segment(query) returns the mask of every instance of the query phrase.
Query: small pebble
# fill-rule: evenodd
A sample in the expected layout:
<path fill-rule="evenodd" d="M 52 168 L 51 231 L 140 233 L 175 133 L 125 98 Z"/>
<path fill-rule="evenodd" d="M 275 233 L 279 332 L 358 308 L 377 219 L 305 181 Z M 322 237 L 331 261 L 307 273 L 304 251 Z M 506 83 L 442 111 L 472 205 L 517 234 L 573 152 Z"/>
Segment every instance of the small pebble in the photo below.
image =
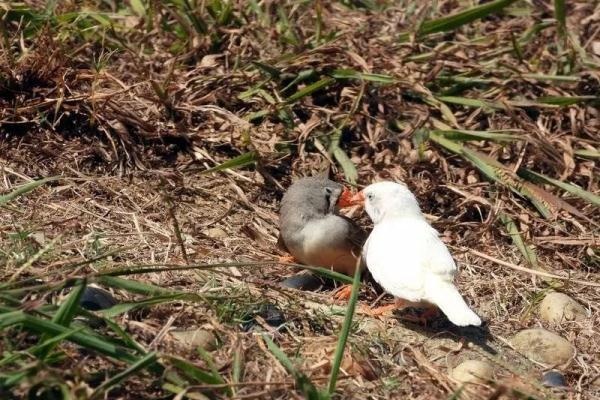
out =
<path fill-rule="evenodd" d="M 515 349 L 531 359 L 538 362 L 549 365 L 565 365 L 572 359 L 575 353 L 575 349 L 571 343 L 555 333 L 539 328 L 533 328 L 524 330 L 518 333 L 512 338 L 511 342 Z"/>
<path fill-rule="evenodd" d="M 586 319 L 587 315 L 587 311 L 582 305 L 564 293 L 556 292 L 550 292 L 543 299 L 539 306 L 540 317 L 547 322 L 558 323 L 565 321 Z"/>
<path fill-rule="evenodd" d="M 217 227 L 213 227 L 213 228 L 206 229 L 206 230 L 201 233 L 203 233 L 207 236 L 213 239 L 223 239 L 228 237 L 229 236 L 226 231 L 225 231 L 221 228 Z"/>
<path fill-rule="evenodd" d="M 542 377 L 542 385 L 549 387 L 561 388 L 568 387 L 565 377 L 558 371 L 551 370 L 544 373 Z"/>
<path fill-rule="evenodd" d="M 453 379 L 461 383 L 484 383 L 493 379 L 493 367 L 487 362 L 479 360 L 466 360 L 461 363 L 452 369 L 451 376 Z"/>
<path fill-rule="evenodd" d="M 265 321 L 268 324 L 273 327 L 278 327 L 285 323 L 285 317 L 282 311 L 276 306 L 272 304 L 268 303 L 263 305 L 258 313 Z"/>
<path fill-rule="evenodd" d="M 179 342 L 185 345 L 193 348 L 197 348 L 199 347 L 205 350 L 210 351 L 216 349 L 217 341 L 215 334 L 211 331 L 203 329 L 191 329 L 187 330 L 175 330 L 170 332 L 173 338 Z"/>
<path fill-rule="evenodd" d="M 270 303 L 267 303 L 262 305 L 259 309 L 248 317 L 249 319 L 245 321 L 242 325 L 242 330 L 248 331 L 252 329 L 257 323 L 255 319 L 256 316 L 260 316 L 270 327 L 278 328 L 286 322 L 285 317 L 282 311 L 275 305 Z"/>
<path fill-rule="evenodd" d="M 318 277 L 313 274 L 309 273 L 301 273 L 289 277 L 280 283 L 284 287 L 300 290 L 309 291 L 316 291 L 320 289 L 323 285 L 323 281 Z"/>
<path fill-rule="evenodd" d="M 118 303 L 111 293 L 101 288 L 93 286 L 87 286 L 84 291 L 80 299 L 80 306 L 86 310 L 95 311 L 106 309 L 110 308 L 114 306 Z"/>

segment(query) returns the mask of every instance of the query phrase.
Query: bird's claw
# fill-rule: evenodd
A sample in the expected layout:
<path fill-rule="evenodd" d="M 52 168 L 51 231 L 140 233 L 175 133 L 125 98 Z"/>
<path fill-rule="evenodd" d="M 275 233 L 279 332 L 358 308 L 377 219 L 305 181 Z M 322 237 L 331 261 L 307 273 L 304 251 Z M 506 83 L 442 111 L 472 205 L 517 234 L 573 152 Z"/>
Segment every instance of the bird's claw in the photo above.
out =
<path fill-rule="evenodd" d="M 362 313 L 372 317 L 380 317 L 384 315 L 389 313 L 397 308 L 398 307 L 394 304 L 390 304 L 386 305 L 374 308 L 372 307 L 367 307 L 363 308 Z"/>
<path fill-rule="evenodd" d="M 334 300 L 344 300 L 346 301 L 350 299 L 352 291 L 352 285 L 344 285 L 338 289 L 333 295 Z"/>
<path fill-rule="evenodd" d="M 430 320 L 439 316 L 439 309 L 436 307 L 429 307 L 424 310 L 421 314 L 416 316 L 414 315 L 402 315 L 400 318 L 406 321 L 417 323 L 426 327 L 429 324 Z"/>

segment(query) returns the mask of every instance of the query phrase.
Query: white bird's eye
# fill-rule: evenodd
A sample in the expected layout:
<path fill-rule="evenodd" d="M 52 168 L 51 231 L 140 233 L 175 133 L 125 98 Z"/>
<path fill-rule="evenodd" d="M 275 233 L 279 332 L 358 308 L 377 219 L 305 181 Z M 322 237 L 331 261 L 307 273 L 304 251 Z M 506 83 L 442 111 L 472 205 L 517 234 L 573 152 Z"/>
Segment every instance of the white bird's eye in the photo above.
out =
<path fill-rule="evenodd" d="M 371 201 L 374 199 L 374 195 L 371 193 L 367 195 L 367 199 Z"/>

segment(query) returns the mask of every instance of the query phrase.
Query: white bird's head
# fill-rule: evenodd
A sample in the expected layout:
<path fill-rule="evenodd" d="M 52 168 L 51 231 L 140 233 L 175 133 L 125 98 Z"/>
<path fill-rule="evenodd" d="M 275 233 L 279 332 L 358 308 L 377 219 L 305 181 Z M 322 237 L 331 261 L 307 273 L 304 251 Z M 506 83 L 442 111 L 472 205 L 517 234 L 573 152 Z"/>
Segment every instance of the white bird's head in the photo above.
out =
<path fill-rule="evenodd" d="M 369 185 L 350 199 L 346 206 L 359 204 L 364 206 L 366 211 L 375 225 L 380 222 L 385 218 L 394 217 L 423 217 L 416 198 L 412 192 L 403 184 L 389 181 L 385 181 Z"/>

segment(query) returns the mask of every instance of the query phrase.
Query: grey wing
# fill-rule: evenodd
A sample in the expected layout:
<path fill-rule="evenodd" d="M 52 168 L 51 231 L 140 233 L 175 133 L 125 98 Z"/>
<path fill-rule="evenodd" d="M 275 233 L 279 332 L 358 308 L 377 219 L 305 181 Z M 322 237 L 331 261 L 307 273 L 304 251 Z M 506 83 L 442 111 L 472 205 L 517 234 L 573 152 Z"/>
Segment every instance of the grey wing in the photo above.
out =
<path fill-rule="evenodd" d="M 349 229 L 348 234 L 348 238 L 352 244 L 356 246 L 360 250 L 366 242 L 368 236 L 366 232 L 351 219 L 342 215 L 338 215 L 348 223 L 348 227 Z"/>
<path fill-rule="evenodd" d="M 365 255 L 365 251 L 363 248 L 366 244 L 368 236 L 366 232 L 351 219 L 345 216 L 339 215 L 342 218 L 347 222 L 348 229 L 348 233 L 347 237 L 352 247 L 352 253 L 356 256 L 361 256 L 361 263 L 363 267 L 366 265 Z"/>

